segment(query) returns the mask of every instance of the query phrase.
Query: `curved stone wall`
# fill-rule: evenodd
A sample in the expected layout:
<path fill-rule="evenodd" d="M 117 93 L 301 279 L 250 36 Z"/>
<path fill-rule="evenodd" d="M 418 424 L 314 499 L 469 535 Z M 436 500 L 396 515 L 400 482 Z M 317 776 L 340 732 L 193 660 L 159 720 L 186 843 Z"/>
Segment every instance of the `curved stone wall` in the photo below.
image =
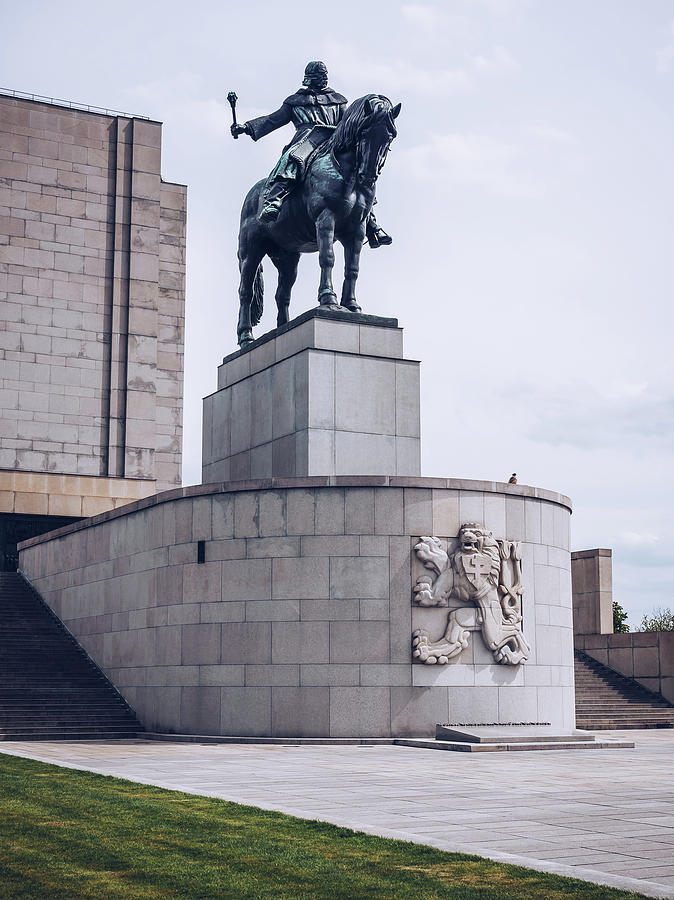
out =
<path fill-rule="evenodd" d="M 253 736 L 381 737 L 434 735 L 435 723 L 548 722 L 563 729 L 574 726 L 572 611 L 569 542 L 569 501 L 562 495 L 518 485 L 425 478 L 365 477 L 311 477 L 201 486 L 166 492 L 23 543 L 19 560 L 22 571 L 138 713 L 146 728 L 164 732 Z M 413 549 L 420 536 L 437 536 L 450 549 L 462 523 L 481 522 L 498 538 L 521 542 L 523 632 L 532 653 L 521 665 L 497 665 L 478 630 L 471 633 L 468 647 L 444 665 L 425 665 L 413 660 L 411 636 L 420 618 L 443 630 L 448 609 L 419 609 L 412 600 L 418 565 Z"/>

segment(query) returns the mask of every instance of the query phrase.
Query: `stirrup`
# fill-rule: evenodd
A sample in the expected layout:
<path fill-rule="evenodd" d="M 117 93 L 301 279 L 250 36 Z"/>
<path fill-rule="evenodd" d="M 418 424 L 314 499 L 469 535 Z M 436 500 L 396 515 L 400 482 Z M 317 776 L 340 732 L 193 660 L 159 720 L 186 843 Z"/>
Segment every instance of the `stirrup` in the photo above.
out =
<path fill-rule="evenodd" d="M 371 249 L 375 249 L 381 246 L 392 244 L 393 239 L 382 228 L 378 227 L 367 234 L 367 241 Z"/>
<path fill-rule="evenodd" d="M 258 217 L 260 222 L 267 223 L 276 221 L 280 212 L 282 203 L 279 201 L 272 200 L 265 204 Z"/>

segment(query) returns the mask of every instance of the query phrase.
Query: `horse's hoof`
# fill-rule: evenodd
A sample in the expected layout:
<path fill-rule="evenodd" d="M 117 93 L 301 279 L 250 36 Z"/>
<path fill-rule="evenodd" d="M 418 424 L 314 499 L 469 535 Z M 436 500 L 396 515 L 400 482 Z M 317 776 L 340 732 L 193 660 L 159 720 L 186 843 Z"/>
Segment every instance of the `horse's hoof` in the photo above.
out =
<path fill-rule="evenodd" d="M 337 298 L 335 293 L 325 291 L 320 293 L 318 298 L 319 306 L 329 308 L 333 310 L 340 310 L 341 308 L 337 302 Z"/>
<path fill-rule="evenodd" d="M 252 332 L 248 331 L 243 333 L 239 336 L 238 343 L 240 348 L 243 349 L 254 342 Z"/>
<path fill-rule="evenodd" d="M 355 313 L 361 313 L 362 311 L 361 307 L 356 303 L 352 304 L 342 304 L 342 307 L 350 312 Z"/>

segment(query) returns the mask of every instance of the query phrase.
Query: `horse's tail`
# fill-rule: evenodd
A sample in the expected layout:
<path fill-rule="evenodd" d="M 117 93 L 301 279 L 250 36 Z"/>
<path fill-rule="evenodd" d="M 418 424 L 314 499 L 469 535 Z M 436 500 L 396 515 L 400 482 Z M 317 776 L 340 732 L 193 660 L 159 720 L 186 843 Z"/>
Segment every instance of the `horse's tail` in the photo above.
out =
<path fill-rule="evenodd" d="M 263 311 L 264 286 L 262 262 L 257 267 L 253 285 L 253 291 L 251 307 L 251 324 L 254 326 L 260 323 Z"/>

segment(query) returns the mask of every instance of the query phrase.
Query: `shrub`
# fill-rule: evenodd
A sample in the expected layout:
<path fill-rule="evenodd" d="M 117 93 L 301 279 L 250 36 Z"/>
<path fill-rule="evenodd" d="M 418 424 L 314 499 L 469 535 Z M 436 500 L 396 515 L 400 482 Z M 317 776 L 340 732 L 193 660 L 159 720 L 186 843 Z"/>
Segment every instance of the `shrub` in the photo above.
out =
<path fill-rule="evenodd" d="M 674 631 L 674 611 L 668 608 L 655 607 L 650 616 L 646 615 L 642 618 L 640 630 L 645 632 L 664 631 Z"/>

